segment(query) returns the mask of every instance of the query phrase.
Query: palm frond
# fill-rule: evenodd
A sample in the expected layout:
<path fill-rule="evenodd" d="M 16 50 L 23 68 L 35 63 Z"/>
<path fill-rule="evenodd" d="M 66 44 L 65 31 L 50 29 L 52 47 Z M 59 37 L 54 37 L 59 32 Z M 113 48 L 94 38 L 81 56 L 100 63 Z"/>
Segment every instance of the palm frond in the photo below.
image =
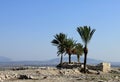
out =
<path fill-rule="evenodd" d="M 64 46 L 65 44 L 65 50 L 67 54 L 72 54 L 72 50 L 74 49 L 76 42 L 76 41 L 71 38 L 67 39 L 66 40 Z"/>
<path fill-rule="evenodd" d="M 57 46 L 58 51 L 57 52 L 58 55 L 63 54 L 65 52 L 64 45 L 65 42 L 67 38 L 67 35 L 63 33 L 59 33 L 59 34 L 54 35 L 54 39 L 50 42 L 55 46 Z"/>
<path fill-rule="evenodd" d="M 79 43 L 77 43 L 74 49 L 75 50 L 75 54 L 80 55 L 84 54 L 83 53 L 83 45 Z"/>
<path fill-rule="evenodd" d="M 91 39 L 93 35 L 96 30 L 94 29 L 90 32 L 90 36 L 89 41 Z"/>
<path fill-rule="evenodd" d="M 53 45 L 58 46 L 59 45 L 59 41 L 55 39 L 54 38 L 51 42 Z"/>
<path fill-rule="evenodd" d="M 95 29 L 91 29 L 89 25 L 89 28 L 88 26 L 84 26 L 82 27 L 77 27 L 77 30 L 79 34 L 81 37 L 81 38 L 85 44 L 86 46 L 87 44 L 91 39 L 95 31 Z"/>

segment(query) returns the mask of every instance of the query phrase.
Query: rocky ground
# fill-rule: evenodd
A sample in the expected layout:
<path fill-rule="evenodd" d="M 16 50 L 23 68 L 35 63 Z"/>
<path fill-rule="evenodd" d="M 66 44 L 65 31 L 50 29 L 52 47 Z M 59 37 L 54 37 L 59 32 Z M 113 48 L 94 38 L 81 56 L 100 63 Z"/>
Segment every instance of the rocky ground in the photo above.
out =
<path fill-rule="evenodd" d="M 101 73 L 99 75 L 98 72 L 94 70 L 89 70 L 90 72 L 90 74 L 85 74 L 80 72 L 80 68 L 64 69 L 58 69 L 54 67 L 36 67 L 38 68 L 32 67 L 28 67 L 30 68 L 14 68 L 1 71 L 0 72 L 0 82 L 120 82 L 120 68 L 112 68 L 110 72 L 108 73 L 99 72 Z"/>

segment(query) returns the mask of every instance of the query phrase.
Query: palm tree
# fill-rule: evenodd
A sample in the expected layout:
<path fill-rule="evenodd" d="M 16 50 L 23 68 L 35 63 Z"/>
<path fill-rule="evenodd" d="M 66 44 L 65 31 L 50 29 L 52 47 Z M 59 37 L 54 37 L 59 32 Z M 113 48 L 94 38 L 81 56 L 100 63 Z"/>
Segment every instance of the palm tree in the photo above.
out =
<path fill-rule="evenodd" d="M 79 64 L 80 62 L 80 57 L 83 53 L 83 45 L 79 43 L 78 42 L 75 46 L 75 47 L 73 51 L 73 53 L 77 55 L 77 60 Z"/>
<path fill-rule="evenodd" d="M 58 51 L 57 52 L 58 56 L 61 55 L 60 62 L 60 66 L 63 62 L 63 53 L 65 52 L 64 49 L 65 48 L 59 47 L 58 46 Z"/>
<path fill-rule="evenodd" d="M 71 62 L 71 55 L 73 54 L 73 50 L 75 46 L 76 43 L 77 42 L 70 38 L 68 39 L 66 39 L 65 44 L 65 50 L 67 55 L 68 53 L 69 59 L 69 65 Z"/>
<path fill-rule="evenodd" d="M 67 37 L 64 33 L 60 33 L 55 35 L 53 40 L 50 42 L 55 46 L 57 46 L 58 51 L 57 52 L 58 56 L 61 55 L 60 64 L 64 63 L 63 62 L 63 54 L 65 51 L 64 45 L 67 38 Z"/>
<path fill-rule="evenodd" d="M 79 27 L 78 26 L 77 31 L 81 37 L 81 38 L 83 41 L 85 45 L 84 50 L 84 57 L 85 55 L 84 60 L 84 73 L 86 73 L 86 68 L 87 56 L 88 50 L 87 46 L 93 35 L 95 31 L 95 29 L 91 29 L 89 25 L 89 27 L 87 26 L 82 26 L 84 27 Z"/>

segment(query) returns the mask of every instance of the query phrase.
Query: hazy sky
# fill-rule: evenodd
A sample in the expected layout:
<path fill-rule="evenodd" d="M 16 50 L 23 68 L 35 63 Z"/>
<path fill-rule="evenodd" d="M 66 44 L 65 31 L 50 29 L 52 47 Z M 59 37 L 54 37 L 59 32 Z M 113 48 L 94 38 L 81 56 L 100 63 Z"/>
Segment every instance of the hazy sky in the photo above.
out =
<path fill-rule="evenodd" d="M 82 43 L 81 39 L 79 35 L 76 30 L 77 27 L 87 25 L 92 27 L 90 28 L 94 28 L 97 30 L 96 31 L 88 47 L 89 49 L 88 57 L 107 61 L 120 61 L 120 8 L 120 0 L 0 0 L 0 56 L 3 56 L 11 58 L 13 60 L 46 60 L 54 58 L 58 57 L 57 56 L 56 51 L 57 51 L 56 47 L 52 46 L 51 41 L 53 39 L 53 35 L 54 35 L 61 32 L 65 33 L 69 36 L 67 37 L 72 37 L 79 42 Z"/>

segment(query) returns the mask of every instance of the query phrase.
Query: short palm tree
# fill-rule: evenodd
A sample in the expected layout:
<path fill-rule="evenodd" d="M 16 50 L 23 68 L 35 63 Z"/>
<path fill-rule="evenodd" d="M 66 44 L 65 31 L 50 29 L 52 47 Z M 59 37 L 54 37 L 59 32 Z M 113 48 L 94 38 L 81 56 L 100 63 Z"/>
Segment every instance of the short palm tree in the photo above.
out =
<path fill-rule="evenodd" d="M 64 45 L 67 38 L 67 36 L 63 33 L 58 33 L 60 34 L 56 34 L 54 37 L 54 38 L 51 43 L 55 46 L 57 46 L 58 52 L 57 51 L 58 56 L 61 55 L 60 64 L 64 63 L 63 62 L 63 53 L 65 53 L 65 50 Z"/>
<path fill-rule="evenodd" d="M 72 52 L 75 46 L 76 42 L 76 41 L 70 38 L 68 39 L 66 39 L 65 44 L 65 50 L 67 55 L 68 53 L 69 59 L 69 63 L 71 63 L 71 55 L 74 53 Z"/>
<path fill-rule="evenodd" d="M 74 51 L 73 49 L 73 54 L 76 54 L 77 56 L 77 60 L 79 64 L 80 62 L 80 57 L 83 53 L 83 45 L 79 43 L 78 42 L 75 46 Z"/>
<path fill-rule="evenodd" d="M 84 60 L 84 73 L 86 73 L 86 68 L 87 56 L 88 50 L 87 46 L 93 35 L 95 31 L 95 29 L 91 29 L 89 25 L 89 27 L 87 26 L 82 26 L 84 27 L 79 27 L 78 26 L 77 31 L 81 37 L 81 38 L 83 41 L 85 45 L 84 50 L 84 57 L 85 55 Z"/>

